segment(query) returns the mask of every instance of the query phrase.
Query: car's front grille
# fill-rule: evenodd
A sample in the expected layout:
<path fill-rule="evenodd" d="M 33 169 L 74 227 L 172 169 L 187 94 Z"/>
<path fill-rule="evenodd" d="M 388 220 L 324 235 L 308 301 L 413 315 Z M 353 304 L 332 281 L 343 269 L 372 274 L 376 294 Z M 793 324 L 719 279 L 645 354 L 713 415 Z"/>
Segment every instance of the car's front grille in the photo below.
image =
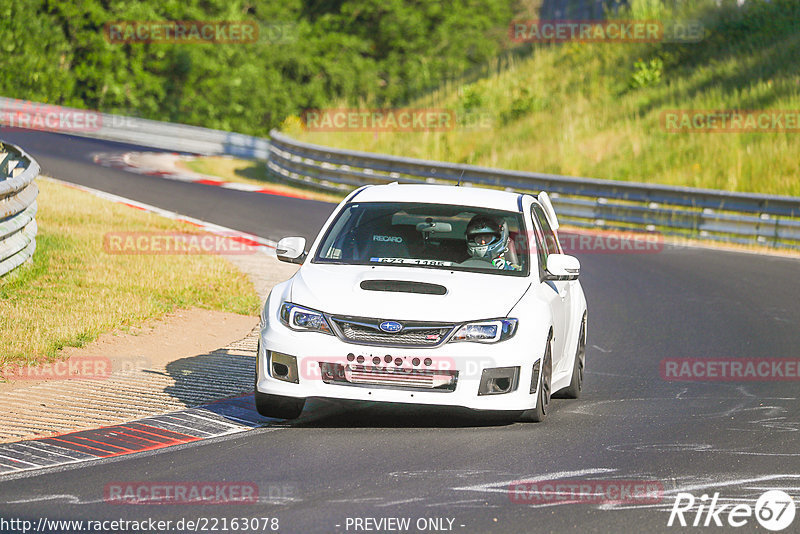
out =
<path fill-rule="evenodd" d="M 347 385 L 370 385 L 397 388 L 426 389 L 448 391 L 454 391 L 457 380 L 458 372 L 447 370 L 434 370 L 414 368 L 369 366 L 370 365 L 348 365 L 320 362 L 322 378 L 325 383 Z"/>
<path fill-rule="evenodd" d="M 432 328 L 407 331 L 395 334 L 387 333 L 371 328 L 344 322 L 342 326 L 343 335 L 349 340 L 358 341 L 367 343 L 390 344 L 400 344 L 414 346 L 437 345 L 450 330 L 450 328 Z"/>
<path fill-rule="evenodd" d="M 331 317 L 338 336 L 346 341 L 362 344 L 389 346 L 430 347 L 438 345 L 445 340 L 454 328 L 454 324 L 437 324 L 418 322 L 403 322 L 403 329 L 396 333 L 383 332 L 380 328 L 381 321 L 370 319 L 339 317 Z"/>

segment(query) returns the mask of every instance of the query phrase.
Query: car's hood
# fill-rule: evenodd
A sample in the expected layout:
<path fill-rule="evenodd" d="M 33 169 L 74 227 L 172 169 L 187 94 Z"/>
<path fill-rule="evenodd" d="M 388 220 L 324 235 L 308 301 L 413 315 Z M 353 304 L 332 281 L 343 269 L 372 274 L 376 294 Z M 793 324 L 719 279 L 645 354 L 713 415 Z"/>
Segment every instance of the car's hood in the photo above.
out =
<path fill-rule="evenodd" d="M 528 278 L 491 274 L 484 274 L 410 267 L 325 265 L 306 263 L 292 278 L 291 299 L 294 303 L 332 314 L 386 319 L 457 322 L 505 316 L 522 296 L 531 283 Z M 393 280 L 417 282 L 444 286 L 448 292 L 443 295 L 367 290 L 361 288 L 361 282 L 370 280 Z"/>

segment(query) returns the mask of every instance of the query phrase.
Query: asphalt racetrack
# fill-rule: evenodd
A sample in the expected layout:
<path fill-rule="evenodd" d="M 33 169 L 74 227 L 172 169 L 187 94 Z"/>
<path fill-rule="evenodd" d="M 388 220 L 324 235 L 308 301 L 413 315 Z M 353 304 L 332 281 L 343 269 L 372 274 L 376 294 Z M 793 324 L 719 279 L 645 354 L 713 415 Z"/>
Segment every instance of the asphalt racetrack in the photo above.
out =
<path fill-rule="evenodd" d="M 575 252 L 582 264 L 581 279 L 590 311 L 585 388 L 580 400 L 555 400 L 544 424 L 517 423 L 510 417 L 398 406 L 342 405 L 318 400 L 293 424 L 273 423 L 236 435 L 0 480 L 0 516 L 37 521 L 41 518 L 99 520 L 186 519 L 276 518 L 247 531 L 293 533 L 328 532 L 650 532 L 715 531 L 714 527 L 693 529 L 697 506 L 686 512 L 687 527 L 667 526 L 678 493 L 719 495 L 715 506 L 729 505 L 719 517 L 728 531 L 728 513 L 734 503 L 753 506 L 766 490 L 783 489 L 796 496 L 800 481 L 800 414 L 797 380 L 673 381 L 662 376 L 662 360 L 686 358 L 797 358 L 800 345 L 800 264 L 797 260 L 764 255 L 681 247 L 650 253 Z M 1 137 L 24 148 L 41 163 L 42 173 L 274 240 L 286 235 L 314 236 L 334 206 L 328 203 L 237 191 L 135 174 L 99 166 L 90 161 L 92 153 L 138 150 L 142 148 L 49 133 L 3 130 Z M 104 487 L 122 481 L 245 481 L 259 487 L 258 504 L 204 506 L 111 504 L 104 502 Z M 629 481 L 647 481 L 662 488 L 659 497 L 650 501 L 611 502 L 598 498 L 530 498 L 508 490 L 518 480 L 587 482 L 622 487 Z M 765 531 L 752 515 L 737 532 Z M 407 529 L 387 518 L 408 518 Z"/>

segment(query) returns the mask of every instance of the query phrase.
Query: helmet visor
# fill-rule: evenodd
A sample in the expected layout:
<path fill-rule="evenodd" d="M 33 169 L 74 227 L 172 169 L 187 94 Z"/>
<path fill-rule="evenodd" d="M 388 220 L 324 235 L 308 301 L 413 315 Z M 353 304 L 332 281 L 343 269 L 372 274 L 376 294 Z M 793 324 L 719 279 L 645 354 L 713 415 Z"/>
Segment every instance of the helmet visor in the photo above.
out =
<path fill-rule="evenodd" d="M 470 236 L 470 242 L 477 246 L 483 246 L 488 245 L 495 241 L 495 240 L 499 239 L 499 235 L 492 233 L 481 233 Z"/>

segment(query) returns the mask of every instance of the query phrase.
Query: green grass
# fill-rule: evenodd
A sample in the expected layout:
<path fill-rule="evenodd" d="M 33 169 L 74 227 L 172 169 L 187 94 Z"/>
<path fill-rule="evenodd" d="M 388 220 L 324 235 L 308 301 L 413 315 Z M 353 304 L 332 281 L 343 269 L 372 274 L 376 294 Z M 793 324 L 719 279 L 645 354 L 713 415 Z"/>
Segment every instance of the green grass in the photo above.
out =
<path fill-rule="evenodd" d="M 37 249 L 31 263 L 0 279 L 0 364 L 53 360 L 63 346 L 81 346 L 95 339 L 102 333 L 121 328 L 137 326 L 179 308 L 199 307 L 242 314 L 256 314 L 258 300 L 250 280 L 224 258 L 212 255 L 148 255 L 110 254 L 104 251 L 103 236 L 108 232 L 198 232 L 195 227 L 129 208 L 47 180 L 40 180 Z"/>
<path fill-rule="evenodd" d="M 453 84 L 412 103 L 408 107 L 436 107 L 483 114 L 491 119 L 491 128 L 460 128 L 445 132 L 307 132 L 295 117 L 284 122 L 284 131 L 303 140 L 324 145 L 518 170 L 773 194 L 800 195 L 799 165 L 800 137 L 799 133 L 667 133 L 660 124 L 660 114 L 667 110 L 800 110 L 800 1 L 748 2 L 745 8 L 719 8 L 705 0 L 691 3 L 692 12 L 667 13 L 658 1 L 635 0 L 633 13 L 622 14 L 620 18 L 701 18 L 708 32 L 702 42 L 695 44 L 624 44 L 618 43 L 534 45 L 530 56 L 512 62 L 509 68 L 465 85 Z"/>

